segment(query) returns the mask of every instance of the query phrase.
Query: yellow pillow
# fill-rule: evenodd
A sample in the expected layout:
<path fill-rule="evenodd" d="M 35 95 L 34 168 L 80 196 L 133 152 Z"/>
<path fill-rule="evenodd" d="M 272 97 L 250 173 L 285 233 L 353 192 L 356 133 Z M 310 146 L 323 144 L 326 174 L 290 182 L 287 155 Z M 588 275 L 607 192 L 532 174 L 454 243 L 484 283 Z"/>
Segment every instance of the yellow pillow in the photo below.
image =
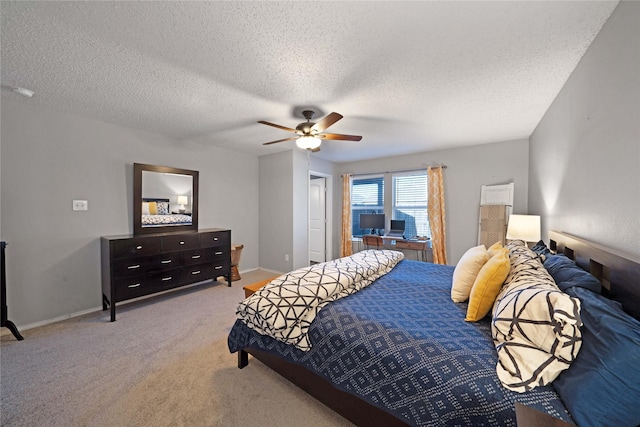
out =
<path fill-rule="evenodd" d="M 155 202 L 149 202 L 149 214 L 152 215 L 157 215 L 157 203 Z"/>
<path fill-rule="evenodd" d="M 453 276 L 451 292 L 451 297 L 454 302 L 463 302 L 468 299 L 475 280 L 480 270 L 489 258 L 487 251 L 484 245 L 473 247 L 466 251 L 457 264 L 454 271 Z"/>
<path fill-rule="evenodd" d="M 482 268 L 478 274 L 471 290 L 465 321 L 475 322 L 485 317 L 491 309 L 510 270 L 509 253 L 508 248 L 503 248 L 498 250 L 494 256 L 490 258 Z"/>
<path fill-rule="evenodd" d="M 489 247 L 487 250 L 490 258 L 497 253 L 498 250 L 503 248 L 503 245 L 501 241 L 498 241 Z"/>

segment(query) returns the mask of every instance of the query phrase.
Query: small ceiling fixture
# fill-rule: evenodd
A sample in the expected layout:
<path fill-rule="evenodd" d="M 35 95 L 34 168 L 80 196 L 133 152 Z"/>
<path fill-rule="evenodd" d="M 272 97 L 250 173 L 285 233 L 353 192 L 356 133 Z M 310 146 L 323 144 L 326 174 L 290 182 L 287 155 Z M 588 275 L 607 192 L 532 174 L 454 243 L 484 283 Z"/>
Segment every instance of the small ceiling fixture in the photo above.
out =
<path fill-rule="evenodd" d="M 11 89 L 13 92 L 18 94 L 29 98 L 33 96 L 34 94 L 34 92 L 28 89 L 20 87 L 12 87 Z"/>
<path fill-rule="evenodd" d="M 301 136 L 296 140 L 296 144 L 299 148 L 304 149 L 313 150 L 318 148 L 321 144 L 321 140 L 322 139 L 311 136 Z"/>

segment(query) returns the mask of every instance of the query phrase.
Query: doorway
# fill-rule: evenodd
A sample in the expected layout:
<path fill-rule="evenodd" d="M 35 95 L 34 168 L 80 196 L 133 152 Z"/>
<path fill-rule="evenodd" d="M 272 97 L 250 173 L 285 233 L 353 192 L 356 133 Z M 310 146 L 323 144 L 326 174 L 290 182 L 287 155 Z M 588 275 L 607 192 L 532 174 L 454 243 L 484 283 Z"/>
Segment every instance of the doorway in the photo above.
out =
<path fill-rule="evenodd" d="M 309 178 L 309 222 L 308 226 L 309 240 L 309 261 L 310 265 L 326 261 L 330 259 L 331 223 L 329 213 L 331 210 L 330 196 L 331 190 L 330 177 L 315 173 L 310 173 Z"/>

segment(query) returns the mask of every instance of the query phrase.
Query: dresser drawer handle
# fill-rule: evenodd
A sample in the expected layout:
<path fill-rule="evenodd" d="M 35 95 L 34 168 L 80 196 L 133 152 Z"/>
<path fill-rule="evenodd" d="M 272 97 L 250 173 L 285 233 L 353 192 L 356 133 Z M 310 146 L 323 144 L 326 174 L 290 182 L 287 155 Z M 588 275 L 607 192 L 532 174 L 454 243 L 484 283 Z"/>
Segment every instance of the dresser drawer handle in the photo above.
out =
<path fill-rule="evenodd" d="M 224 253 L 221 251 L 216 251 L 218 252 L 214 252 L 214 255 L 221 255 Z"/>
<path fill-rule="evenodd" d="M 142 283 L 138 283 L 129 285 L 128 284 L 128 288 L 135 288 L 140 286 L 141 284 Z"/>
<path fill-rule="evenodd" d="M 214 268 L 217 270 L 222 269 L 222 266 L 215 266 Z"/>
<path fill-rule="evenodd" d="M 202 273 L 200 272 L 202 271 L 199 270 L 191 272 L 192 275 L 196 275 Z"/>
<path fill-rule="evenodd" d="M 162 260 L 161 263 L 164 264 L 168 264 L 172 262 L 172 260 Z"/>
<path fill-rule="evenodd" d="M 214 241 L 218 241 L 219 240 L 218 237 L 214 237 L 213 239 Z"/>
<path fill-rule="evenodd" d="M 200 255 L 194 255 L 193 254 L 192 259 L 198 259 L 202 256 Z"/>
<path fill-rule="evenodd" d="M 180 241 L 179 243 L 180 245 L 184 245 L 186 243 L 184 241 Z"/>
<path fill-rule="evenodd" d="M 170 275 L 169 277 L 165 277 L 160 280 L 164 281 L 168 281 L 172 279 L 172 278 Z"/>
<path fill-rule="evenodd" d="M 130 266 L 126 267 L 131 270 L 140 268 L 140 265 L 132 265 Z"/>
<path fill-rule="evenodd" d="M 136 250 L 140 250 L 144 247 L 142 245 L 138 245 L 136 248 Z"/>

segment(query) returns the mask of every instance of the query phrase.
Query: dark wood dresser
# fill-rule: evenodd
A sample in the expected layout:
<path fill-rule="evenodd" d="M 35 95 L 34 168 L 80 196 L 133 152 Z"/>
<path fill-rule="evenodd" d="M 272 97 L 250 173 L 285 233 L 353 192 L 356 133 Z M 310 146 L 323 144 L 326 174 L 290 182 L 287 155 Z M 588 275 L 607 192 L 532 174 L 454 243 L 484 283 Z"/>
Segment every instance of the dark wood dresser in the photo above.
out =
<path fill-rule="evenodd" d="M 134 298 L 151 294 L 223 276 L 231 287 L 231 231 L 222 229 L 205 229 L 194 232 L 157 234 L 137 236 L 128 235 L 120 236 L 102 236 L 101 244 L 103 311 L 110 307 L 112 323 L 116 318 L 116 303 Z"/>

